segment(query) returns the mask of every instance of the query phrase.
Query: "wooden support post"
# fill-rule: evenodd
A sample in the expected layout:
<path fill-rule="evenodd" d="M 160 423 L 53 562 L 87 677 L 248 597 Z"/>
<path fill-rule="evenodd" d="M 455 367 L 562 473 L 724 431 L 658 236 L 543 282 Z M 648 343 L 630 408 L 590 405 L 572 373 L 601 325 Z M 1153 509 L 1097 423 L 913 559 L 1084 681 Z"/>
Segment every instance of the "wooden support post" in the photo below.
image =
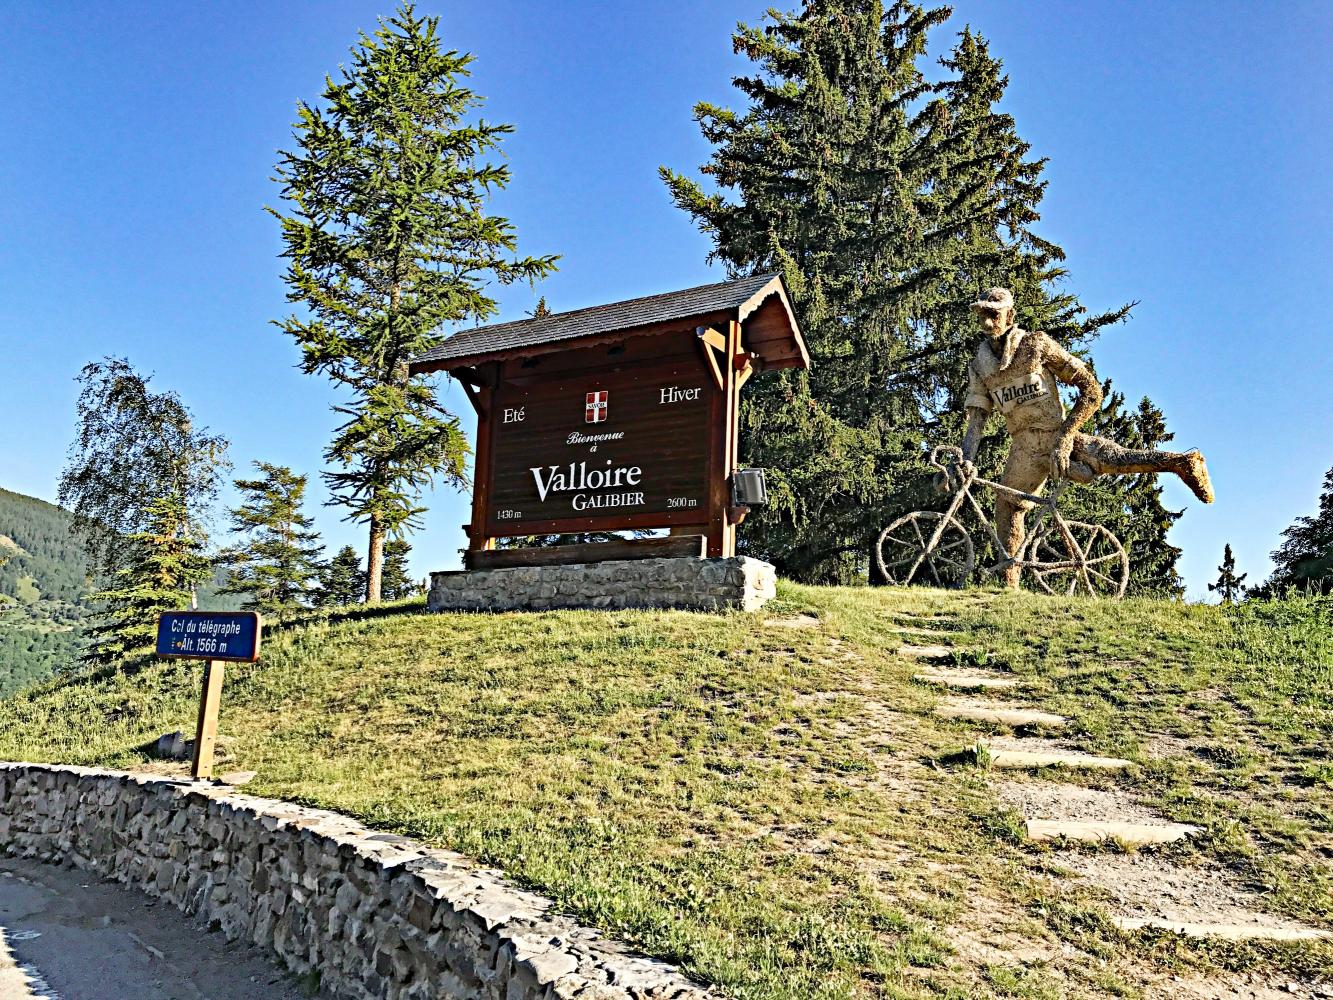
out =
<path fill-rule="evenodd" d="M 473 501 L 472 514 L 469 530 L 468 549 L 473 552 L 494 549 L 495 540 L 486 534 L 487 511 L 489 500 L 492 456 L 492 427 L 495 416 L 494 402 L 500 378 L 500 368 L 498 364 L 490 364 L 480 375 L 485 384 L 477 387 L 474 405 L 478 413 L 478 428 L 475 451 Z"/>
<path fill-rule="evenodd" d="M 715 429 L 710 454 L 710 471 L 709 520 L 707 534 L 707 555 L 714 558 L 735 556 L 736 528 L 729 514 L 731 499 L 731 476 L 736 466 L 738 427 L 738 406 L 739 390 L 736 366 L 730 361 L 740 350 L 740 323 L 734 320 L 728 323 L 722 357 L 728 360 L 721 367 L 721 391 L 715 395 L 712 424 Z"/>
<path fill-rule="evenodd" d="M 192 778 L 203 779 L 212 777 L 214 753 L 217 737 L 221 692 L 224 674 L 224 662 L 219 660 L 209 660 L 205 663 L 192 766 Z"/>

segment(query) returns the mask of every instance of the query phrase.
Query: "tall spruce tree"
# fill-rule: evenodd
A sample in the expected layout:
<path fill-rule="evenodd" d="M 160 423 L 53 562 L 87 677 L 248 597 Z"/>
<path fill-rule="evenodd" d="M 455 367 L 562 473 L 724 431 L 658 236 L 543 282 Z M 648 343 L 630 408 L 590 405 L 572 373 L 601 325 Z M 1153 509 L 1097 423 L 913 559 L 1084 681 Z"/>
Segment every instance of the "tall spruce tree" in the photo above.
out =
<path fill-rule="evenodd" d="M 1208 585 L 1209 592 L 1217 592 L 1222 604 L 1232 604 L 1245 595 L 1246 589 L 1244 582 L 1248 574 L 1236 575 L 1236 565 L 1231 546 L 1228 542 L 1224 547 L 1224 557 L 1222 563 L 1218 568 L 1219 574 L 1218 580 Z"/>
<path fill-rule="evenodd" d="M 209 579 L 212 571 L 199 537 L 190 535 L 188 509 L 180 497 L 163 497 L 148 502 L 143 508 L 146 525 L 126 538 L 129 555 L 124 565 L 115 573 L 110 586 L 90 598 L 99 607 L 87 629 L 88 644 L 81 658 L 88 663 L 112 663 L 149 650 L 153 644 L 159 614 L 190 607 L 195 590 Z"/>
<path fill-rule="evenodd" d="M 1283 533 L 1283 543 L 1271 554 L 1276 569 L 1263 586 L 1263 595 L 1278 596 L 1290 588 L 1323 594 L 1333 593 L 1333 467 L 1325 474 L 1317 511 L 1314 515 L 1299 517 Z"/>
<path fill-rule="evenodd" d="M 319 607 L 336 607 L 356 603 L 365 596 L 365 576 L 359 555 L 352 546 L 344 546 L 328 561 L 320 567 L 319 586 L 315 594 L 315 604 Z"/>
<path fill-rule="evenodd" d="M 253 463 L 263 478 L 235 480 L 235 485 L 243 496 L 242 504 L 230 512 L 232 531 L 242 536 L 242 542 L 223 553 L 220 560 L 231 569 L 222 593 L 242 596 L 245 609 L 258 611 L 267 618 L 279 621 L 308 606 L 319 575 L 319 557 L 322 547 L 312 519 L 301 512 L 308 478 L 294 473 L 290 468 L 259 461 Z"/>
<path fill-rule="evenodd" d="M 927 444 L 959 440 L 966 365 L 979 335 L 967 306 L 986 287 L 1003 283 L 1014 291 L 1024 327 L 1044 330 L 1075 350 L 1130 307 L 1090 316 L 1075 297 L 1056 287 L 1065 275 L 1062 250 L 1033 231 L 1045 185 L 1042 160 L 1033 159 L 1012 118 L 996 109 L 1008 83 L 984 39 L 966 29 L 943 62 L 947 78 L 932 85 L 921 70 L 929 31 L 948 18 L 948 8 L 858 0 L 810 0 L 799 14 L 772 13 L 770 24 L 738 29 L 733 46 L 757 65 L 755 74 L 735 81 L 749 104 L 743 114 L 701 103 L 694 114 L 715 153 L 701 171 L 718 186 L 714 192 L 664 167 L 661 173 L 674 199 L 715 242 L 711 256 L 735 275 L 772 270 L 784 275 L 813 358 L 810 372 L 783 372 L 752 382 L 742 412 L 750 461 L 770 469 L 770 506 L 747 522 L 741 546 L 775 561 L 783 572 L 802 579 L 848 581 L 864 577 L 873 538 L 895 516 L 934 500 L 922 461 Z M 981 454 L 989 472 L 1004 454 L 1004 437 L 997 425 Z"/>
<path fill-rule="evenodd" d="M 1184 597 L 1184 582 L 1175 568 L 1182 551 L 1168 541 L 1168 532 L 1183 512 L 1167 510 L 1162 501 L 1163 488 L 1156 475 L 1144 474 L 1101 478 L 1089 484 L 1071 484 L 1061 499 L 1061 509 L 1066 517 L 1105 526 L 1123 541 L 1130 563 L 1128 594 Z M 1103 404 L 1084 428 L 1085 432 L 1113 439 L 1129 448 L 1155 449 L 1174 438 L 1166 428 L 1164 414 L 1145 396 L 1134 410 L 1126 407 L 1123 394 L 1113 390 L 1110 379 L 1103 383 Z"/>
<path fill-rule="evenodd" d="M 459 421 L 441 405 L 433 379 L 407 376 L 407 361 L 441 342 L 446 325 L 485 320 L 497 307 L 485 290 L 487 281 L 537 280 L 554 270 L 556 257 L 517 257 L 515 231 L 506 218 L 485 213 L 486 197 L 509 182 L 509 168 L 486 160 L 513 126 L 466 120 L 482 99 L 462 84 L 473 56 L 441 49 L 438 18 L 419 17 L 408 3 L 370 35 L 362 34 L 339 78 L 327 78 L 320 106 L 301 102 L 295 130 L 296 152 L 284 152 L 276 170 L 288 212 L 270 211 L 281 220 L 289 301 L 305 307 L 279 324 L 301 346 L 304 372 L 324 374 L 346 390 L 346 402 L 334 408 L 344 418 L 325 454 L 338 469 L 325 473 L 335 501 L 348 509 L 348 517 L 368 525 L 367 600 L 379 600 L 384 542 L 414 525 L 421 490 L 438 478 L 462 485 L 467 446 Z"/>
<path fill-rule="evenodd" d="M 412 579 L 408 571 L 407 559 L 412 547 L 405 539 L 395 538 L 386 543 L 383 570 L 383 597 L 388 600 L 398 600 L 419 594 L 421 586 Z"/>

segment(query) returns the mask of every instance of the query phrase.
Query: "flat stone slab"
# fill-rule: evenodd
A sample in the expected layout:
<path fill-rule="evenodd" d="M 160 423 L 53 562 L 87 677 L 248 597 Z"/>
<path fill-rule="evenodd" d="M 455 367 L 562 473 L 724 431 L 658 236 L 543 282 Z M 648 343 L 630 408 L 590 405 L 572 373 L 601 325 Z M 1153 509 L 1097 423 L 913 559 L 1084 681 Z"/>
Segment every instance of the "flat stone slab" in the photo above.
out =
<path fill-rule="evenodd" d="M 1106 757 L 1065 750 L 1038 751 L 989 749 L 989 759 L 991 767 L 1003 769 L 1011 768 L 1018 769 L 1063 766 L 1072 768 L 1114 770 L 1130 767 L 1132 762 L 1120 758 Z"/>
<path fill-rule="evenodd" d="M 1040 726 L 1053 728 L 1063 726 L 1067 721 L 1066 717 L 1036 710 L 968 705 L 946 705 L 937 706 L 934 711 L 937 716 L 950 719 L 990 723 L 1012 727 Z"/>
<path fill-rule="evenodd" d="M 1233 941 L 1266 940 L 1280 941 L 1333 940 L 1333 932 L 1306 926 L 1271 926 L 1259 924 L 1181 922 L 1152 917 L 1148 918 L 1114 917 L 1114 922 L 1122 930 L 1136 930 L 1150 928 L 1169 931 L 1196 938 L 1215 938 Z"/>
<path fill-rule="evenodd" d="M 1201 831 L 1200 827 L 1186 824 L 1107 821 L 1030 820 L 1026 822 L 1027 837 L 1034 841 L 1065 839 L 1089 843 L 1101 843 L 1112 841 L 1130 846 L 1141 846 L 1174 842 Z"/>
<path fill-rule="evenodd" d="M 950 672 L 946 673 L 916 673 L 913 679 L 919 682 L 964 690 L 999 690 L 1013 688 L 1019 686 L 1020 682 L 1015 679 Z"/>
<path fill-rule="evenodd" d="M 903 644 L 899 649 L 900 655 L 920 659 L 941 659 L 951 657 L 954 652 L 953 648 L 939 644 L 923 645 Z"/>

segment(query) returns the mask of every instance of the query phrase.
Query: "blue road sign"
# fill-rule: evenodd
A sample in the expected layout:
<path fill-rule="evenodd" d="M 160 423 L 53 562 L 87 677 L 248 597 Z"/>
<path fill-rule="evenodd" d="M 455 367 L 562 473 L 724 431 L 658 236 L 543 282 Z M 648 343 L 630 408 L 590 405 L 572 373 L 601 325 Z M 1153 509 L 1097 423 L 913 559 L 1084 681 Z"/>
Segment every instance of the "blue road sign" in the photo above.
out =
<path fill-rule="evenodd" d="M 253 612 L 190 612 L 165 612 L 159 618 L 156 647 L 157 656 L 166 657 L 254 662 L 258 659 L 261 633 L 260 615 Z"/>

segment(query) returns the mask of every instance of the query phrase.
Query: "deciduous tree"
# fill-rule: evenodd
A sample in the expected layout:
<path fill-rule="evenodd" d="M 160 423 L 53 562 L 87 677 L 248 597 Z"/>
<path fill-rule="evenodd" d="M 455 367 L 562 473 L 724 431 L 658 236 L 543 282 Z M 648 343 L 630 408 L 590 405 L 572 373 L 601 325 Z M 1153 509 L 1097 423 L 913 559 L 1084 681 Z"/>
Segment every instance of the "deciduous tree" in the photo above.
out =
<path fill-rule="evenodd" d="M 148 532 L 161 513 L 158 504 L 169 503 L 182 514 L 176 523 L 183 539 L 206 542 L 208 514 L 224 471 L 229 468 L 226 438 L 195 426 L 190 412 L 175 392 L 153 392 L 150 377 L 137 373 L 126 359 L 110 357 L 84 366 L 77 379 L 81 387 L 77 408 L 77 433 L 58 487 L 58 501 L 74 514 L 70 530 L 83 543 L 95 568 L 111 576 L 142 556 L 133 537 Z"/>
<path fill-rule="evenodd" d="M 379 600 L 384 542 L 413 526 L 421 491 L 437 479 L 462 484 L 467 447 L 458 419 L 441 405 L 434 380 L 407 375 L 407 361 L 441 342 L 447 325 L 484 320 L 497 310 L 485 283 L 539 279 L 555 269 L 555 257 L 516 256 L 516 232 L 507 219 L 486 212 L 488 195 L 509 183 L 509 168 L 489 161 L 513 126 L 469 119 L 482 100 L 464 85 L 473 56 L 442 48 L 438 18 L 418 16 L 408 3 L 370 35 L 362 34 L 338 78 L 328 78 L 319 104 L 299 104 L 295 151 L 283 153 L 276 170 L 287 211 L 270 210 L 281 221 L 289 301 L 304 308 L 278 324 L 300 345 L 304 372 L 325 374 L 346 392 L 335 409 L 343 419 L 325 453 L 336 468 L 325 475 L 336 502 L 368 527 L 367 600 Z"/>

